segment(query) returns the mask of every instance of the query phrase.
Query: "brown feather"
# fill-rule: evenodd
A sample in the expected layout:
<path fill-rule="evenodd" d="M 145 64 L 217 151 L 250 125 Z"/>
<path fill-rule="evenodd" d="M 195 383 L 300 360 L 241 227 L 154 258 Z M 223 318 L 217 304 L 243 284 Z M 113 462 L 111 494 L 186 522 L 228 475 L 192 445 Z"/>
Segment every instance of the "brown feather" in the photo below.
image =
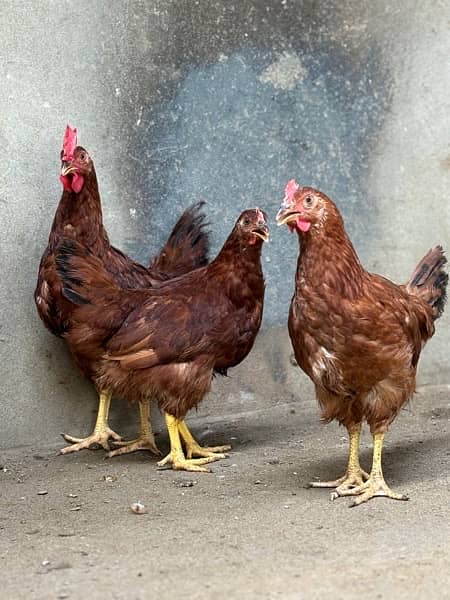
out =
<path fill-rule="evenodd" d="M 320 192 L 311 188 L 299 188 L 290 199 L 285 200 L 277 218 L 295 222 L 301 244 L 297 267 L 295 292 L 292 300 L 288 323 L 289 332 L 298 364 L 313 381 L 325 421 L 337 420 L 347 427 L 366 419 L 374 432 L 385 431 L 403 405 L 410 400 L 415 388 L 416 369 L 421 350 L 434 331 L 433 321 L 442 313 L 447 279 L 442 267 L 445 261 L 441 247 L 435 248 L 421 261 L 406 287 L 397 285 L 381 276 L 369 273 L 363 268 L 345 231 L 341 215 L 332 201 Z"/>

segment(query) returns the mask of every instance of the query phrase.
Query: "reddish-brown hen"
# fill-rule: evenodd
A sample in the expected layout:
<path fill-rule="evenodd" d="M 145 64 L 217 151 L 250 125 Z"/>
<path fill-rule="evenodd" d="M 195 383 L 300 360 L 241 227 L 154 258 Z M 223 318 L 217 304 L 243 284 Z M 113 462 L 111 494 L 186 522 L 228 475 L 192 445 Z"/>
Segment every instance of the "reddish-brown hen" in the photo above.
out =
<path fill-rule="evenodd" d="M 434 321 L 443 313 L 448 276 L 443 269 L 446 259 L 440 245 L 431 250 L 420 262 L 406 285 L 397 285 L 381 276 L 367 272 L 362 266 L 344 228 L 343 220 L 336 206 L 325 194 L 308 187 L 301 188 L 292 179 L 286 187 L 285 197 L 277 216 L 278 224 L 287 223 L 291 230 L 297 231 L 301 246 L 297 267 L 295 292 L 291 304 L 288 327 L 297 362 L 314 383 L 324 421 L 337 420 L 347 428 L 350 441 L 348 469 L 344 477 L 332 482 L 317 482 L 311 485 L 321 487 L 337 487 L 332 497 L 352 495 L 358 496 L 352 505 L 360 504 L 375 496 L 385 496 L 396 499 L 407 499 L 407 496 L 392 492 L 384 481 L 381 465 L 381 452 L 384 435 L 404 404 L 410 400 L 415 389 L 417 363 L 424 344 L 434 334 Z M 364 420 L 369 424 L 374 441 L 373 466 L 369 475 L 362 470 L 359 463 L 359 445 L 361 425 Z"/>
<path fill-rule="evenodd" d="M 142 401 L 154 396 L 165 413 L 171 446 L 170 453 L 160 464 L 170 463 L 174 469 L 208 470 L 201 465 L 225 457 L 221 453 L 229 447 L 201 448 L 191 435 L 184 421 L 185 414 L 201 401 L 210 388 L 214 371 L 221 372 L 241 362 L 250 351 L 261 324 L 264 295 L 264 283 L 261 261 L 261 243 L 269 237 L 265 214 L 261 210 L 253 209 L 242 213 L 217 257 L 208 265 L 156 288 L 148 290 L 124 290 L 108 273 L 100 260 L 89 251 L 69 240 L 61 246 L 56 259 L 58 272 L 63 282 L 65 298 L 74 304 L 72 324 L 65 337 L 75 352 L 85 352 L 95 366 L 97 387 L 107 389 L 131 401 Z M 187 460 L 181 448 L 180 435 L 186 446 Z"/>
<path fill-rule="evenodd" d="M 206 264 L 208 259 L 208 237 L 204 229 L 204 215 L 199 212 L 201 204 L 196 205 L 185 212 L 176 224 L 165 246 L 148 268 L 132 260 L 110 244 L 107 233 L 103 225 L 101 204 L 96 174 L 92 159 L 84 148 L 77 146 L 77 130 L 67 126 L 63 143 L 61 179 L 64 189 L 53 222 L 47 247 L 40 262 L 35 297 L 38 312 L 45 325 L 53 334 L 63 337 L 70 327 L 74 306 L 63 297 L 61 282 L 56 271 L 55 254 L 64 236 L 79 241 L 101 260 L 106 269 L 120 286 L 132 288 L 147 288 Z M 97 421 L 93 434 L 83 439 L 63 436 L 74 444 L 63 449 L 62 453 L 72 452 L 98 444 L 109 450 L 108 439 L 120 440 L 120 436 L 110 429 L 107 423 L 111 394 L 106 388 L 98 388 L 100 397 Z M 148 422 L 148 405 L 142 404 L 141 409 L 141 435 L 134 446 L 127 446 L 122 452 L 137 449 L 147 449 L 157 452 Z M 76 351 L 72 350 L 74 360 L 85 375 L 92 380 L 93 374 L 91 361 L 82 350 Z"/>

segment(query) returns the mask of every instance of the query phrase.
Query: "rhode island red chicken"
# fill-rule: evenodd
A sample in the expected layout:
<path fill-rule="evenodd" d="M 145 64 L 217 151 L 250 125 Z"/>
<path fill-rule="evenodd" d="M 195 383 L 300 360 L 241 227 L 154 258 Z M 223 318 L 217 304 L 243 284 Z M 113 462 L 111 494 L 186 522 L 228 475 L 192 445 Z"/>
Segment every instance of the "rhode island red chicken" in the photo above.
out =
<path fill-rule="evenodd" d="M 54 219 L 47 246 L 40 262 L 35 297 L 38 312 L 45 325 L 53 334 L 64 337 L 71 324 L 73 305 L 63 297 L 61 283 L 56 271 L 55 254 L 63 237 L 69 237 L 82 243 L 99 258 L 118 285 L 131 288 L 147 288 L 206 264 L 208 259 L 208 237 L 204 229 L 204 215 L 199 212 L 201 204 L 196 205 L 185 212 L 176 224 L 163 249 L 148 269 L 132 260 L 111 245 L 102 221 L 102 211 L 95 169 L 91 158 L 85 149 L 77 145 L 77 130 L 67 126 L 61 154 L 62 163 L 61 178 L 64 188 Z M 99 408 L 94 433 L 83 439 L 65 435 L 65 439 L 74 444 L 61 450 L 62 454 L 79 450 L 97 444 L 109 450 L 108 440 L 110 436 L 119 443 L 127 445 L 116 452 L 121 453 L 138 449 L 147 449 L 158 453 L 148 419 L 148 402 L 140 403 L 141 433 L 138 439 L 130 445 L 117 441 L 121 439 L 108 425 L 108 416 L 111 397 L 110 390 L 99 388 Z M 81 350 L 72 353 L 77 364 L 86 376 L 92 380 L 93 374 L 89 358 Z"/>
<path fill-rule="evenodd" d="M 68 239 L 60 246 L 56 259 L 58 273 L 63 283 L 63 294 L 74 306 L 70 327 L 65 336 L 75 353 L 82 352 L 88 356 L 95 371 L 95 380 L 99 389 L 107 389 L 131 401 L 142 401 L 156 397 L 160 408 L 164 411 L 170 439 L 170 453 L 160 464 L 171 464 L 174 469 L 206 471 L 205 464 L 224 457 L 222 453 L 230 447 L 201 448 L 191 435 L 184 421 L 186 413 L 200 402 L 209 390 L 214 371 L 221 373 L 242 361 L 250 351 L 261 324 L 264 295 L 264 283 L 261 261 L 262 242 L 269 237 L 265 214 L 257 208 L 242 213 L 217 257 L 208 265 L 150 290 L 124 290 L 105 268 L 102 261 L 80 245 Z M 187 460 L 183 452 L 179 436 L 186 445 Z"/>
<path fill-rule="evenodd" d="M 301 246 L 297 267 L 295 292 L 291 304 L 288 327 L 297 362 L 314 383 L 324 422 L 337 420 L 347 428 L 350 442 L 349 460 L 346 474 L 337 481 L 312 483 L 318 487 L 337 487 L 332 497 L 355 495 L 354 506 L 377 495 L 406 501 L 407 496 L 391 491 L 384 480 L 381 464 L 381 454 L 384 436 L 402 406 L 410 400 L 415 389 L 416 371 L 420 353 L 425 343 L 434 334 L 434 321 L 443 313 L 448 276 L 443 269 L 446 259 L 440 245 L 431 250 L 420 262 L 406 285 L 397 285 L 382 277 L 368 272 L 363 268 L 345 231 L 342 218 L 335 204 L 324 194 L 312 188 L 298 186 L 293 179 L 286 186 L 284 200 L 277 215 L 277 221 L 297 231 Z M 374 440 L 373 463 L 370 475 L 362 471 L 359 462 L 359 442 L 363 419 L 368 422 Z"/>

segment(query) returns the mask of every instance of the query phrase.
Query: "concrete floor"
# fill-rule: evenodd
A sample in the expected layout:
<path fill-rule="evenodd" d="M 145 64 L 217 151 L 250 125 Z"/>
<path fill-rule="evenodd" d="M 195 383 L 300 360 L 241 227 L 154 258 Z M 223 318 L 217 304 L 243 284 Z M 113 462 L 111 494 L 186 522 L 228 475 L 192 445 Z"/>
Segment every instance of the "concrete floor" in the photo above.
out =
<path fill-rule="evenodd" d="M 0 565 L 2 576 L 2 599 L 108 599 L 183 598 L 195 599 L 264 598 L 419 598 L 450 598 L 450 522 L 448 517 L 450 492 L 450 419 L 449 386 L 422 386 L 412 405 L 400 415 L 387 438 L 384 462 L 386 479 L 394 489 L 410 495 L 409 503 L 380 499 L 350 510 L 348 498 L 331 502 L 329 491 L 305 488 L 310 478 L 331 478 L 343 472 L 346 455 L 345 433 L 335 425 L 321 426 L 312 392 L 300 402 L 291 399 L 232 415 L 194 416 L 188 420 L 202 443 L 233 443 L 229 459 L 211 465 L 211 474 L 193 474 L 156 469 L 156 459 L 142 453 L 105 461 L 103 450 L 62 456 L 44 445 L 2 451 L 0 462 Z M 370 467 L 370 438 L 364 435 L 361 461 L 366 468 Z M 129 506 L 139 499 L 149 511 L 141 515 L 132 514 Z M 156 438 L 164 451 L 168 446 L 164 432 Z"/>

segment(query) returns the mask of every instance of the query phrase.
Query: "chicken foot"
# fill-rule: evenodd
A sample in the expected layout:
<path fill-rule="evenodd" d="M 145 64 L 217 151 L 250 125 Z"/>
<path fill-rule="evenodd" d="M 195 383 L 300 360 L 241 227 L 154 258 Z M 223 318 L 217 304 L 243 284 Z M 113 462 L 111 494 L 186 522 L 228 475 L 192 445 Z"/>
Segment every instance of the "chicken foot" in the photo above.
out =
<path fill-rule="evenodd" d="M 361 423 L 347 428 L 349 439 L 349 456 L 347 469 L 345 475 L 333 481 L 326 481 L 310 482 L 309 487 L 323 488 L 336 487 L 336 491 L 332 493 L 332 498 L 337 491 L 342 491 L 352 489 L 362 485 L 365 481 L 369 479 L 369 474 L 364 471 L 360 466 L 359 459 L 359 450 L 361 431 Z"/>
<path fill-rule="evenodd" d="M 180 424 L 184 422 L 165 412 L 165 418 L 170 441 L 170 452 L 165 458 L 158 462 L 158 466 L 162 466 L 171 465 L 173 470 L 181 470 L 201 472 L 209 472 L 209 468 L 202 466 L 226 456 L 222 454 L 214 454 L 206 457 L 198 458 L 186 458 L 182 448 L 180 436 Z"/>
<path fill-rule="evenodd" d="M 204 447 L 200 446 L 191 433 L 185 421 L 184 420 L 179 422 L 178 429 L 179 429 L 179 433 L 185 445 L 187 458 L 190 459 L 194 456 L 197 457 L 216 457 L 216 459 L 221 459 L 226 458 L 225 452 L 231 449 L 231 445 L 226 445 L 211 447 Z"/>
<path fill-rule="evenodd" d="M 383 442 L 385 433 L 375 433 L 373 436 L 374 443 L 373 456 L 373 462 L 371 472 L 367 481 L 356 487 L 349 489 L 341 489 L 337 488 L 332 494 L 332 499 L 342 496 L 350 496 L 354 495 L 358 496 L 350 506 L 356 506 L 361 504 L 376 496 L 382 496 L 397 500 L 407 500 L 410 498 L 406 495 L 397 493 L 392 491 L 386 483 L 382 471 L 381 459 Z"/>
<path fill-rule="evenodd" d="M 62 434 L 65 440 L 72 443 L 72 445 L 65 447 L 60 450 L 60 454 L 66 454 L 78 451 L 82 449 L 91 449 L 91 446 L 96 445 L 100 446 L 106 450 L 110 450 L 108 441 L 110 437 L 117 441 L 121 441 L 121 436 L 108 427 L 108 418 L 112 394 L 107 391 L 102 391 L 99 396 L 99 404 L 96 422 L 93 433 L 85 438 L 78 438 L 66 434 Z"/>
<path fill-rule="evenodd" d="M 141 450 L 147 450 L 156 455 L 162 455 L 155 442 L 155 441 L 149 418 L 150 414 L 150 403 L 148 399 L 139 402 L 140 422 L 140 434 L 135 440 L 127 441 L 118 441 L 113 442 L 114 446 L 119 448 L 109 452 L 108 457 L 112 457 Z"/>

